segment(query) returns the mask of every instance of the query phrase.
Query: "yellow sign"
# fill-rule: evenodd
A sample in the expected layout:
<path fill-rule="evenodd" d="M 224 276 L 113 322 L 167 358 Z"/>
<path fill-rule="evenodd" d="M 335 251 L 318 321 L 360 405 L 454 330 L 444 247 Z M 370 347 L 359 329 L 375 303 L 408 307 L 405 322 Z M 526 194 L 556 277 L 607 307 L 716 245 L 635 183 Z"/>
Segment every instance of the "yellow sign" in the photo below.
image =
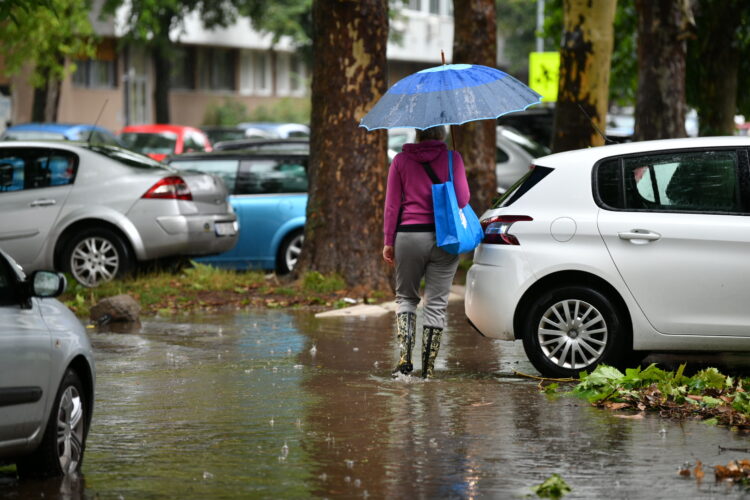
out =
<path fill-rule="evenodd" d="M 543 96 L 543 102 L 557 102 L 559 72 L 560 56 L 559 52 L 531 52 L 529 56 L 529 86 L 534 90 Z"/>

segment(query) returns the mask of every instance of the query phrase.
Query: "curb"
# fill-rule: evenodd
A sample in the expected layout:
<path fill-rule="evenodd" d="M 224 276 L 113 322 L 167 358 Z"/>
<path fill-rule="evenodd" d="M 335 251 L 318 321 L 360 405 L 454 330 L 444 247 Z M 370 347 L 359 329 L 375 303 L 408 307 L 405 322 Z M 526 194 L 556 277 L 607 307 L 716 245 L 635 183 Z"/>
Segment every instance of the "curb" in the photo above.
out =
<path fill-rule="evenodd" d="M 326 311 L 315 314 L 315 318 L 351 318 L 351 317 L 364 319 L 380 317 L 395 313 L 397 309 L 397 304 L 393 301 L 376 305 L 359 304 L 354 306 Z M 465 287 L 461 285 L 452 285 L 448 301 L 451 302 L 464 301 Z"/>

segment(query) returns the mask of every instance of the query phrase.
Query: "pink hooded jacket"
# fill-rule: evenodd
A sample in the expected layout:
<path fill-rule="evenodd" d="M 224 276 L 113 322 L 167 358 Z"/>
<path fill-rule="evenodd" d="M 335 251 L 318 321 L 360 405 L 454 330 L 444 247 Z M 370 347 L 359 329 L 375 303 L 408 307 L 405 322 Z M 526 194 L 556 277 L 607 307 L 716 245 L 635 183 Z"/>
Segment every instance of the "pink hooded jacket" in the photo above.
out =
<path fill-rule="evenodd" d="M 389 170 L 384 213 L 384 246 L 394 246 L 397 225 L 426 224 L 434 224 L 432 197 L 432 182 L 422 166 L 423 161 L 428 163 L 442 183 L 448 180 L 448 149 L 444 142 L 436 139 L 413 144 L 405 144 L 402 152 L 397 155 L 392 162 Z M 469 202 L 470 194 L 462 158 L 458 152 L 453 151 L 453 171 L 454 183 L 458 205 L 462 208 Z M 401 221 L 397 220 L 401 211 Z"/>

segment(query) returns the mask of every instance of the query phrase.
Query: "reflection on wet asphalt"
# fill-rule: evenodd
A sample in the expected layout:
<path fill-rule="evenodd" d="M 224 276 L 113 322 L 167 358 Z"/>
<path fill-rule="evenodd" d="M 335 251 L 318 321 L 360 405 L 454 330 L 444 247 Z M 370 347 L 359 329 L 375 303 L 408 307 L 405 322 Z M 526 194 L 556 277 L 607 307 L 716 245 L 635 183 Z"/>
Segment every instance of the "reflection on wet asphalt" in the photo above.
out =
<path fill-rule="evenodd" d="M 515 376 L 513 370 L 536 375 L 519 344 L 483 339 L 466 325 L 461 304 L 453 304 L 434 379 L 426 382 L 416 377 L 393 380 L 388 376 L 396 358 L 392 318 L 318 320 L 306 311 L 257 311 L 149 320 L 133 332 L 94 331 L 90 334 L 97 354 L 97 401 L 82 474 L 78 480 L 19 483 L 0 475 L 0 496 L 11 498 L 199 498 L 520 498 L 553 473 L 559 473 L 574 490 L 567 498 L 742 498 L 740 489 L 714 483 L 710 468 L 702 484 L 679 478 L 675 471 L 686 461 L 700 460 L 707 465 L 725 464 L 732 458 L 750 458 L 750 453 L 718 451 L 721 447 L 750 448 L 746 435 L 696 422 L 672 422 L 649 416 L 636 419 L 591 407 L 584 401 L 570 397 L 551 398 L 538 392 L 536 380 Z"/>

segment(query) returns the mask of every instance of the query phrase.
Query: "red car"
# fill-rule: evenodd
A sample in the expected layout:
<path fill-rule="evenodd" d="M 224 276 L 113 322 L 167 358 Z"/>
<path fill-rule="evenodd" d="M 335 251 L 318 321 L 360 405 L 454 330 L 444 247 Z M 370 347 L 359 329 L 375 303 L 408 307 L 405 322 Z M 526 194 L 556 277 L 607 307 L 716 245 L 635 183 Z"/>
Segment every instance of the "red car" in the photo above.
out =
<path fill-rule="evenodd" d="M 129 149 L 146 155 L 158 161 L 162 161 L 167 156 L 171 154 L 180 154 L 190 152 L 212 151 L 210 140 L 204 132 L 194 127 L 177 125 L 150 124 L 152 125 L 133 125 L 124 127 L 119 134 L 120 139 Z"/>

